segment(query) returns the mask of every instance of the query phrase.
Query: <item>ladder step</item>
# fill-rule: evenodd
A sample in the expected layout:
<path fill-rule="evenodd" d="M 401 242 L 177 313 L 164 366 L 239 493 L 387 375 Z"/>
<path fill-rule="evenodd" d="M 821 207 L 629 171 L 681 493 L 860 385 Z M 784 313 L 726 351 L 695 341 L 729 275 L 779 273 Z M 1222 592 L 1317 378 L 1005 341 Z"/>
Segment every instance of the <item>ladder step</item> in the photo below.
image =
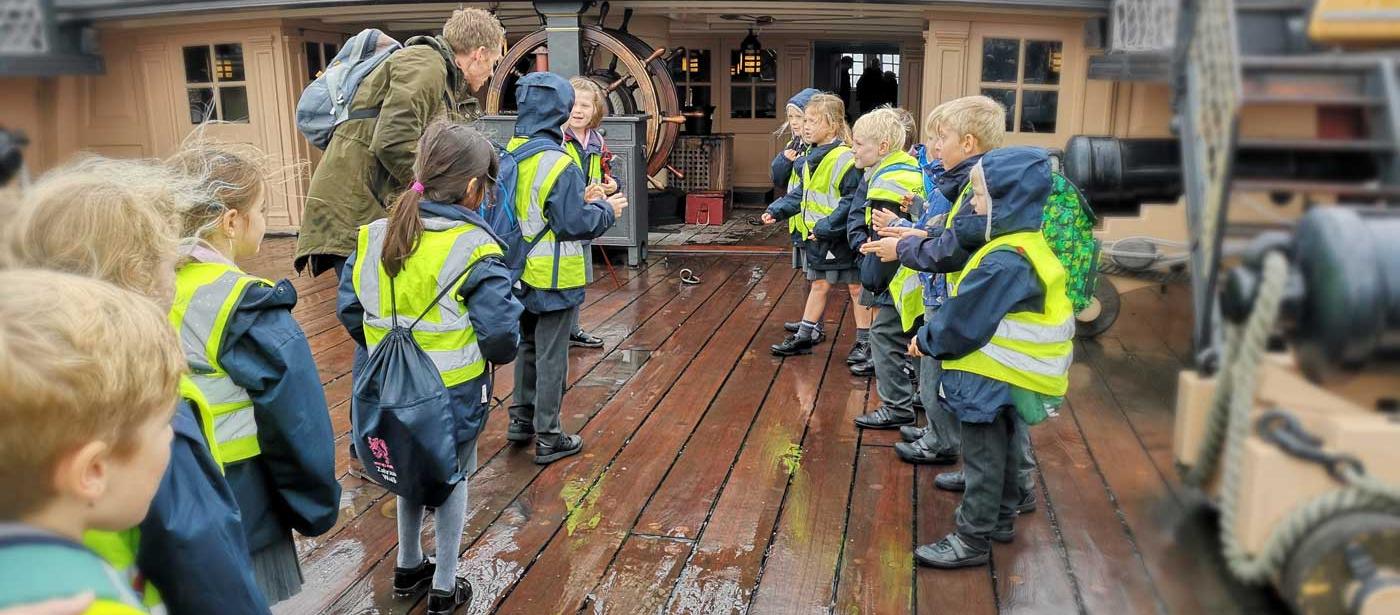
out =
<path fill-rule="evenodd" d="M 1382 54 L 1347 54 L 1326 53 L 1322 54 L 1278 55 L 1269 56 L 1249 55 L 1240 58 L 1241 69 L 1245 73 L 1254 73 L 1266 71 L 1284 71 L 1309 73 L 1358 72 L 1374 70 L 1390 59 Z"/>
<path fill-rule="evenodd" d="M 1275 192 L 1325 194 L 1378 199 L 1400 199 L 1400 186 L 1371 183 L 1357 183 L 1275 179 L 1249 178 L 1238 178 L 1231 181 L 1231 189 L 1235 191 L 1258 193 L 1270 193 Z"/>
<path fill-rule="evenodd" d="M 1390 141 L 1378 139 L 1333 140 L 1319 139 L 1267 139 L 1250 138 L 1239 140 L 1238 149 L 1267 150 L 1298 150 L 1322 152 L 1361 152 L 1386 153 L 1395 151 L 1395 144 Z"/>
<path fill-rule="evenodd" d="M 1375 107 L 1384 105 L 1386 101 L 1383 97 L 1339 94 L 1329 95 L 1291 94 L 1250 94 L 1246 93 L 1243 98 L 1243 104 L 1247 106 L 1264 106 L 1315 105 L 1353 107 Z"/>

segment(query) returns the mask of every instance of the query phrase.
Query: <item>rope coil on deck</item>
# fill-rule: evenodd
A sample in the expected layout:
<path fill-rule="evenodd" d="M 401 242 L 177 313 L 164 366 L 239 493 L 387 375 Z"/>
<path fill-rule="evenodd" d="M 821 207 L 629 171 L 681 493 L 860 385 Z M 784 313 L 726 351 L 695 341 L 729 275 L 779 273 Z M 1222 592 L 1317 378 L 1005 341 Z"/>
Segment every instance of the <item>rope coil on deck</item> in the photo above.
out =
<path fill-rule="evenodd" d="M 1254 403 L 1258 366 L 1279 313 L 1288 273 L 1288 262 L 1283 254 L 1274 251 L 1265 258 L 1258 298 L 1242 332 L 1238 326 L 1227 326 L 1224 365 L 1213 399 L 1205 437 L 1195 465 L 1184 479 L 1189 486 L 1200 487 L 1215 473 L 1223 449 L 1224 461 L 1220 490 L 1221 505 L 1220 532 L 1225 558 L 1232 573 L 1245 583 L 1263 583 L 1278 575 L 1290 554 L 1314 527 L 1329 518 L 1347 512 L 1364 511 L 1400 512 L 1400 487 L 1385 483 L 1349 465 L 1340 469 L 1345 486 L 1315 498 L 1293 509 L 1278 525 L 1257 555 L 1252 556 L 1242 546 L 1234 531 L 1242 472 L 1241 462 L 1250 427 L 1249 415 Z"/>

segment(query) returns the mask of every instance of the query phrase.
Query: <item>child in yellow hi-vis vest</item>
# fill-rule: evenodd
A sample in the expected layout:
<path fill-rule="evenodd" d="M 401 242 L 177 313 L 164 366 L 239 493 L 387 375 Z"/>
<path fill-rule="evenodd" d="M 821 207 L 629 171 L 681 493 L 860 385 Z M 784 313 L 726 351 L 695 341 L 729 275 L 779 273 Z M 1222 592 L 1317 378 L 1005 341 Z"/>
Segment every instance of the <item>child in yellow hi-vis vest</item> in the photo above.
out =
<path fill-rule="evenodd" d="M 254 579 L 247 542 L 234 495 L 223 475 L 223 463 L 216 438 L 212 408 L 187 376 L 181 380 L 180 399 L 170 423 L 175 435 L 169 446 L 170 462 L 144 520 L 127 532 L 89 532 L 84 540 L 141 590 L 144 605 L 173 614 L 251 615 L 269 613 L 266 601 Z M 51 172 L 42 178 L 9 213 L 3 248 L 12 266 L 43 268 L 94 277 L 138 293 L 168 310 L 174 294 L 179 229 L 174 213 L 207 203 L 212 198 L 200 181 L 162 165 L 94 157 Z"/>
<path fill-rule="evenodd" d="M 520 358 L 515 363 L 515 383 L 507 439 L 518 444 L 535 440 L 535 464 L 547 464 L 581 452 L 584 440 L 578 435 L 565 432 L 560 417 L 567 376 L 569 338 L 577 323 L 579 306 L 583 303 L 586 274 L 583 242 L 600 237 L 611 227 L 628 203 L 621 192 L 607 196 L 601 186 L 586 186 L 583 170 L 569 158 L 562 146 L 562 130 L 574 105 L 574 88 L 567 80 L 553 73 L 534 72 L 522 77 L 517 84 L 516 99 L 519 106 L 513 137 L 505 148 L 519 159 L 514 205 L 524 240 L 530 244 L 515 292 L 522 305 Z"/>
<path fill-rule="evenodd" d="M 585 173 L 585 186 L 599 186 L 605 195 L 616 194 L 622 186 L 611 171 L 613 154 L 607 147 L 602 134 L 597 130 L 608 111 L 606 98 L 602 88 L 589 77 L 575 76 L 569 80 L 574 89 L 574 103 L 563 131 L 563 144 L 567 153 Z M 604 347 L 604 340 L 589 333 L 576 324 L 570 338 L 570 347 L 599 348 Z M 584 242 L 587 267 L 592 267 L 590 242 Z"/>
<path fill-rule="evenodd" d="M 0 450 L 7 452 L 0 468 L 0 570 L 0 610 L 27 604 L 33 611 L 125 615 L 147 613 L 147 606 L 111 562 L 81 544 L 87 530 L 124 531 L 143 521 L 171 457 L 171 420 L 184 359 L 160 307 L 142 296 L 101 281 L 65 273 L 30 269 L 0 272 L 0 362 Z"/>
<path fill-rule="evenodd" d="M 795 170 L 797 184 L 788 186 L 788 192 L 768 206 L 761 219 L 766 225 L 789 219 L 793 234 L 802 244 L 801 257 L 804 272 L 811 286 L 804 310 L 796 331 L 770 349 L 776 357 L 809 354 L 822 337 L 818 325 L 826 310 L 829 291 L 833 285 L 844 285 L 852 301 L 852 310 L 857 329 L 856 341 L 847 357 L 848 365 L 868 360 L 871 310 L 859 304 L 861 289 L 859 274 L 846 238 L 846 216 L 861 177 L 849 145 L 850 138 L 843 100 L 831 94 L 816 94 L 808 102 L 803 115 L 803 141 L 812 145 Z"/>
<path fill-rule="evenodd" d="M 441 119 L 429 125 L 419 142 L 412 188 L 399 197 L 389 218 L 361 227 L 356 253 L 348 260 L 339 291 L 338 316 L 362 351 L 371 353 L 385 344 L 393 326 L 410 327 L 413 340 L 432 360 L 432 365 L 449 398 L 452 415 L 423 421 L 428 424 L 446 424 L 450 433 L 419 433 L 415 439 L 445 438 L 455 454 L 456 483 L 434 511 L 436 559 L 426 558 L 421 548 L 425 502 L 397 496 L 398 550 L 392 588 L 397 595 L 408 596 L 429 585 L 428 613 L 435 615 L 450 613 L 469 603 L 473 591 L 465 578 L 456 575 L 468 496 L 468 476 L 476 470 L 476 442 L 490 408 L 490 366 L 508 363 L 516 358 L 522 308 L 511 292 L 511 274 L 502 260 L 503 249 L 478 210 L 500 168 L 493 144 L 477 130 Z M 388 462 L 388 445 L 382 440 L 359 454 Z M 368 368 L 362 364 L 355 376 L 358 396 Z M 422 321 L 409 326 L 421 313 Z"/>
<path fill-rule="evenodd" d="M 338 518 L 341 490 L 335 473 L 334 436 L 320 379 L 306 335 L 291 315 L 297 301 L 296 289 L 285 279 L 274 284 L 244 273 L 234 261 L 257 255 L 263 238 L 270 171 L 263 162 L 265 155 L 250 146 L 212 143 L 190 143 L 166 163 L 202 183 L 210 198 L 181 212 L 182 260 L 177 269 L 175 301 L 171 313 L 195 382 L 213 407 L 216 435 L 228 482 L 238 501 L 252 556 L 253 574 L 268 601 L 274 604 L 299 593 L 303 581 L 292 532 L 314 537 L 328 531 Z"/>
<path fill-rule="evenodd" d="M 904 220 L 918 217 L 924 206 L 924 182 L 916 161 L 906 150 L 912 135 L 906 124 L 912 119 L 902 110 L 885 107 L 870 112 L 858 119 L 853 131 L 856 166 L 864 170 L 864 176 L 853 200 L 847 223 L 848 241 L 855 251 L 868 240 L 878 213 Z M 857 371 L 863 364 L 852 366 L 853 373 L 862 374 L 874 373 L 881 404 L 877 410 L 854 419 L 858 427 L 870 429 L 891 429 L 912 424 L 915 420 L 915 391 L 906 354 L 910 335 L 892 301 L 888 287 L 896 267 L 881 263 L 877 257 L 861 255 L 859 259 L 863 291 L 861 300 L 875 310 L 871 333 L 871 361 L 864 371 Z"/>
<path fill-rule="evenodd" d="M 981 223 L 980 233 L 955 230 L 962 248 L 971 253 L 962 269 L 948 275 L 949 298 L 920 329 L 910 349 L 915 356 L 927 355 L 943 361 L 941 383 L 948 406 L 960 420 L 966 490 L 955 517 L 956 530 L 940 541 L 916 548 L 915 559 L 923 565 L 948 569 L 986 564 L 991 541 L 1008 542 L 1014 538 L 1014 523 L 1024 499 L 1019 479 L 1023 452 L 1019 445 L 1029 424 L 1043 419 L 1035 416 L 1024 400 L 1061 397 L 1067 390 L 1075 322 L 1066 290 L 1067 274 L 1041 233 L 1044 204 L 1051 191 L 1049 156 L 1042 148 L 1012 147 L 992 150 L 978 161 L 971 173 L 973 196 L 963 205 L 972 209 L 965 218 Z"/>

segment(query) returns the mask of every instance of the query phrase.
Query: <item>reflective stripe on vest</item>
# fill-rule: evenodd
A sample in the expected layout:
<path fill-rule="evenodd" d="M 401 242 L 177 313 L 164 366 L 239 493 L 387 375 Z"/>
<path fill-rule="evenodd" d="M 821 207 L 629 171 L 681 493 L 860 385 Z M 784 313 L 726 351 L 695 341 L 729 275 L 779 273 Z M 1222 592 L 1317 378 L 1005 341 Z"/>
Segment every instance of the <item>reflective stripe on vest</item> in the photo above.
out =
<path fill-rule="evenodd" d="M 158 590 L 138 569 L 136 555 L 140 540 L 140 531 L 138 527 L 119 532 L 103 531 L 88 531 L 84 533 L 82 543 L 113 567 L 118 576 L 116 581 L 131 589 L 138 597 L 146 611 L 154 615 L 165 615 L 167 611 Z M 129 612 L 119 609 L 115 609 L 107 612 L 116 613 Z M 94 612 L 90 609 L 84 613 Z"/>
<path fill-rule="evenodd" d="M 867 187 L 866 201 L 885 201 L 899 204 L 908 218 L 917 218 L 922 211 L 922 202 L 925 197 L 923 175 L 918 169 L 917 160 L 905 152 L 899 151 L 890 154 L 873 169 L 870 176 L 873 178 Z M 873 223 L 873 209 L 867 205 L 865 212 L 865 220 L 867 227 Z M 895 165 L 906 165 L 911 168 L 885 169 Z M 912 201 L 905 203 L 906 198 Z"/>
<path fill-rule="evenodd" d="M 1069 368 L 1072 362 L 1075 326 L 1072 306 L 1066 293 L 1066 272 L 1039 231 L 1025 231 L 997 237 L 977 251 L 971 258 L 956 281 L 949 282 L 950 298 L 958 297 L 960 279 L 975 269 L 987 255 L 996 250 L 1015 250 L 1027 258 L 1045 291 L 1043 312 L 1009 312 L 999 324 L 990 342 L 981 348 L 957 359 L 944 361 L 943 368 L 974 373 L 1046 395 L 1062 396 L 1067 392 Z"/>
<path fill-rule="evenodd" d="M 556 241 L 554 230 L 546 230 L 547 219 L 544 207 L 560 174 L 574 162 L 570 157 L 557 151 L 546 150 L 518 162 L 518 175 L 515 206 L 524 241 L 531 242 L 542 232 L 546 233 L 528 253 L 521 282 L 537 289 L 556 290 L 579 288 L 586 285 L 584 246 L 580 241 Z M 528 139 L 518 137 L 511 140 L 506 149 L 513 150 L 524 144 Z"/>
<path fill-rule="evenodd" d="M 446 293 L 435 306 L 428 305 L 445 286 L 464 279 L 474 265 L 484 257 L 504 255 L 502 248 L 487 231 L 465 222 L 438 218 L 423 219 L 425 230 L 394 281 L 398 326 L 408 327 L 419 314 L 427 313 L 412 331 L 413 338 L 433 362 L 447 387 L 451 387 L 476 378 L 485 372 L 485 365 L 469 315 L 461 299 L 453 292 Z M 352 282 L 357 296 L 364 308 L 364 329 L 367 345 L 371 354 L 395 324 L 389 299 L 389 277 L 382 264 L 382 250 L 389 222 L 382 219 L 360 228 Z"/>
<path fill-rule="evenodd" d="M 801 210 L 796 222 L 796 229 L 804 237 L 811 233 L 816 223 L 830 215 L 840 203 L 842 197 L 840 184 L 847 172 L 854 167 L 854 156 L 850 148 L 842 144 L 831 149 L 822 159 L 816 170 L 812 171 L 804 159 L 802 178 L 802 193 Z"/>
<path fill-rule="evenodd" d="M 965 201 L 970 197 L 972 192 L 970 180 L 960 192 L 958 197 L 951 206 L 944 220 L 944 229 L 951 229 L 953 226 L 954 219 L 960 211 Z M 955 272 L 949 272 L 945 274 L 945 280 L 949 288 L 957 284 L 966 269 Z"/>
<path fill-rule="evenodd" d="M 584 171 L 586 184 L 602 184 L 603 178 L 601 161 L 602 155 L 588 155 L 586 166 L 584 158 L 585 154 L 577 142 L 571 140 L 565 142 L 565 150 L 573 161 Z"/>
<path fill-rule="evenodd" d="M 253 403 L 246 390 L 234 383 L 220 364 L 218 357 L 223 348 L 228 325 L 248 286 L 255 283 L 272 283 L 246 274 L 231 264 L 192 262 L 180 267 L 176 277 L 176 295 L 169 317 L 179 333 L 182 348 L 191 370 L 190 379 L 203 395 L 213 416 L 213 431 L 218 450 L 227 464 L 252 458 L 260 453 Z"/>
<path fill-rule="evenodd" d="M 904 331 L 910 331 L 918 317 L 924 315 L 923 290 L 922 280 L 917 271 L 901 265 L 896 272 L 888 288 L 896 310 L 899 314 Z"/>

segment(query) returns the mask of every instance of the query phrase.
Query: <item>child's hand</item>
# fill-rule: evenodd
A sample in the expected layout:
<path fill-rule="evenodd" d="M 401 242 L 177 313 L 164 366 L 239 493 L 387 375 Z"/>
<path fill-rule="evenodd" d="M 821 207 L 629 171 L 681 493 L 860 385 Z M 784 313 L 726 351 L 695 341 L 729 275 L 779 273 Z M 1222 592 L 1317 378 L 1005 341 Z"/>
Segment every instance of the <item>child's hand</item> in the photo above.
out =
<path fill-rule="evenodd" d="M 604 185 L 599 184 L 591 184 L 585 188 L 584 196 L 584 200 L 588 202 L 606 199 L 607 195 Z"/>
<path fill-rule="evenodd" d="M 894 222 L 898 217 L 894 213 L 882 208 L 876 208 L 872 210 L 872 221 L 874 228 L 878 230 L 888 226 Z"/>
<path fill-rule="evenodd" d="M 860 249 L 863 254 L 873 254 L 878 256 L 882 262 L 894 262 L 897 258 L 897 248 L 898 238 L 888 237 L 879 240 L 868 242 L 862 245 Z"/>
<path fill-rule="evenodd" d="M 612 176 L 605 176 L 603 184 L 601 185 L 606 195 L 610 195 L 616 193 L 619 188 L 618 184 Z"/>
<path fill-rule="evenodd" d="M 620 193 L 618 193 L 607 197 L 606 200 L 612 207 L 615 217 L 621 217 L 623 210 L 627 208 L 629 204 L 626 196 Z"/>
<path fill-rule="evenodd" d="M 776 223 L 777 221 L 770 213 L 766 212 L 762 214 L 760 219 L 764 225 L 770 225 Z"/>
<path fill-rule="evenodd" d="M 928 232 L 924 229 L 913 227 L 886 226 L 879 229 L 878 233 L 881 237 L 886 238 L 901 239 L 907 236 L 915 236 L 923 238 L 928 238 Z"/>
<path fill-rule="evenodd" d="M 795 150 L 791 149 L 786 149 L 783 151 L 783 155 L 788 161 L 793 162 L 799 157 L 799 153 Z"/>
<path fill-rule="evenodd" d="M 916 339 L 911 339 L 907 351 L 907 356 L 918 358 L 923 356 L 923 355 L 918 346 Z"/>

